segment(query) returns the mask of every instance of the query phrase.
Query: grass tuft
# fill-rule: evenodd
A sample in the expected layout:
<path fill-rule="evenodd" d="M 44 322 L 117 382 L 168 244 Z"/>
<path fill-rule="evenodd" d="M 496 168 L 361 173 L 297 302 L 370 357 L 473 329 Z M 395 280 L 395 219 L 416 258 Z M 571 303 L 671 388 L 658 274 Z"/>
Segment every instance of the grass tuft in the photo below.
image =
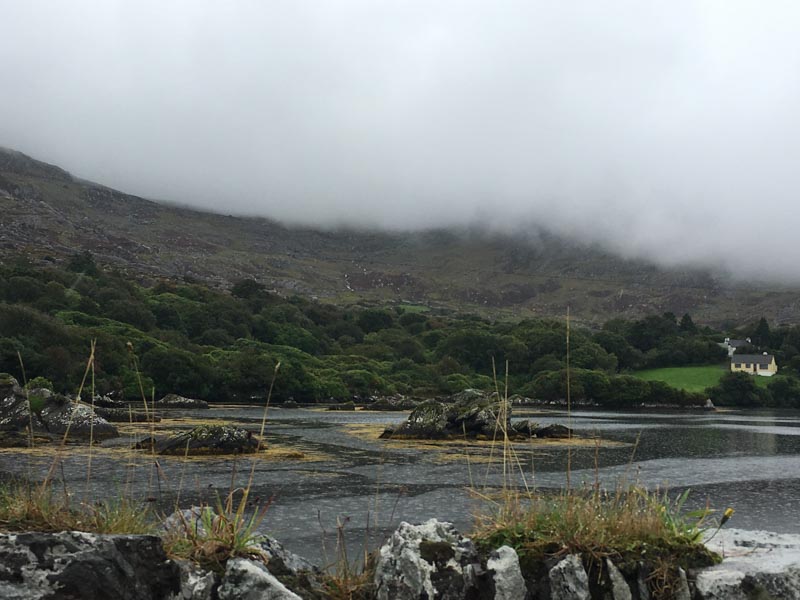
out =
<path fill-rule="evenodd" d="M 153 532 L 155 520 L 153 515 L 145 505 L 125 499 L 88 503 L 73 504 L 69 496 L 56 492 L 50 484 L 7 483 L 0 487 L 0 529 L 7 532 L 30 531 L 48 532 L 70 530 L 104 534 L 144 534 Z"/>
<path fill-rule="evenodd" d="M 219 498 L 214 509 L 207 507 L 202 507 L 198 516 L 187 519 L 183 512 L 177 512 L 181 525 L 167 532 L 164 538 L 165 549 L 170 556 L 193 561 L 206 569 L 223 572 L 228 559 L 239 557 L 266 562 L 268 557 L 258 543 L 264 537 L 255 533 L 264 519 L 270 503 L 268 502 L 247 514 L 247 495 L 244 490 L 233 490 L 227 496 L 224 502 Z M 243 492 L 239 503 L 235 501 L 236 492 Z"/>

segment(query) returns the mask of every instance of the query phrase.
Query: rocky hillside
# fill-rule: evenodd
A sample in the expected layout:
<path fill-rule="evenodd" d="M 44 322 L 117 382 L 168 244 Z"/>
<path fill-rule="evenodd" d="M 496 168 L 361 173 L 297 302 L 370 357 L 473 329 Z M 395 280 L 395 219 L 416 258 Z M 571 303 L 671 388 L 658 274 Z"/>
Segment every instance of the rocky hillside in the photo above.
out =
<path fill-rule="evenodd" d="M 344 303 L 359 301 L 393 302 L 474 311 L 503 316 L 564 315 L 568 303 L 578 320 L 598 323 L 614 316 L 635 317 L 656 312 L 691 313 L 699 322 L 741 324 L 765 315 L 775 322 L 796 324 L 800 319 L 796 290 L 731 283 L 725 276 L 698 270 L 665 270 L 642 261 L 624 260 L 600 248 L 569 241 L 538 230 L 523 239 L 468 232 L 434 230 L 403 234 L 346 230 L 330 231 L 287 227 L 268 219 L 235 217 L 197 211 L 147 200 L 76 178 L 65 171 L 11 150 L 0 149 L 0 260 L 13 260 L 22 253 L 35 261 L 58 261 L 86 249 L 98 260 L 141 279 L 190 277 L 224 286 L 244 277 L 253 277 L 280 293 L 298 293 Z"/>

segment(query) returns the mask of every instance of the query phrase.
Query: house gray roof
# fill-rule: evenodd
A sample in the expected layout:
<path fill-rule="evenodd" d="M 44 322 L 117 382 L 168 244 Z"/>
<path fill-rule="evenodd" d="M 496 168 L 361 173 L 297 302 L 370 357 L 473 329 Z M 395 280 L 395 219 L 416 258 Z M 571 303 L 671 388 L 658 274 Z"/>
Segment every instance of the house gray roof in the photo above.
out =
<path fill-rule="evenodd" d="M 731 339 L 727 342 L 729 346 L 734 347 L 739 347 L 748 345 L 751 343 L 747 340 L 741 339 Z"/>
<path fill-rule="evenodd" d="M 772 355 L 738 355 L 738 354 L 731 357 L 731 362 L 736 364 L 741 363 L 754 363 L 766 365 L 770 364 L 775 357 Z"/>

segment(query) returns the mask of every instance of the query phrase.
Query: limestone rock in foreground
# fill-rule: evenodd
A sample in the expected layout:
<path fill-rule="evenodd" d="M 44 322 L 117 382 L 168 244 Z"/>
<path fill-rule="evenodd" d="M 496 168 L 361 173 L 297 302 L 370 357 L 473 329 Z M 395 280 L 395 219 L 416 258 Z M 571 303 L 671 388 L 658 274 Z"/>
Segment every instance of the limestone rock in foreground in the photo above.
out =
<path fill-rule="evenodd" d="M 528 597 L 528 593 L 521 569 L 517 552 L 509 546 L 503 546 L 492 552 L 487 562 L 487 568 L 494 573 L 495 600 L 523 600 Z"/>
<path fill-rule="evenodd" d="M 420 525 L 412 525 L 403 521 L 380 551 L 374 577 L 377 600 L 418 600 L 422 598 L 445 598 L 494 597 L 481 595 L 480 585 L 483 573 L 477 552 L 471 541 L 460 534 L 452 524 L 432 519 Z"/>
<path fill-rule="evenodd" d="M 166 558 L 160 538 L 154 536 L 100 535 L 76 532 L 51 533 L 26 533 L 14 535 L 0 535 L 0 597 L 9 600 L 59 600 L 112 598 L 122 600 L 160 600 L 180 592 L 180 571 L 176 564 Z"/>
<path fill-rule="evenodd" d="M 729 529 L 719 531 L 706 545 L 723 557 L 723 562 L 719 565 L 696 572 L 696 599 L 701 600 L 732 600 L 760 598 L 800 599 L 800 535 Z"/>
<path fill-rule="evenodd" d="M 569 555 L 549 570 L 550 594 L 551 600 L 590 600 L 589 582 L 587 574 L 579 557 L 575 555 Z"/>
<path fill-rule="evenodd" d="M 217 590 L 218 600 L 302 600 L 300 596 L 289 590 L 273 575 L 267 569 L 264 565 L 244 559 L 236 558 L 228 561 L 222 583 Z"/>
<path fill-rule="evenodd" d="M 244 429 L 228 425 L 202 425 L 189 431 L 178 434 L 166 440 L 161 441 L 156 444 L 156 450 L 159 454 L 182 455 L 188 452 L 189 455 L 212 455 L 250 453 L 257 452 L 259 445 L 258 439 L 250 432 Z"/>

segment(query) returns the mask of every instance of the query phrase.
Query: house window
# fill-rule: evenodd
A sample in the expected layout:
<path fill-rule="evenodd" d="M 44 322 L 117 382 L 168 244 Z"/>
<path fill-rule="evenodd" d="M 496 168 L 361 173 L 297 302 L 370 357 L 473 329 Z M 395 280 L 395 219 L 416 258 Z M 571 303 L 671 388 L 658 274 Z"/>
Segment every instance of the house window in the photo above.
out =
<path fill-rule="evenodd" d="M 735 363 L 734 366 L 736 368 L 742 368 L 742 364 L 740 363 Z"/>

